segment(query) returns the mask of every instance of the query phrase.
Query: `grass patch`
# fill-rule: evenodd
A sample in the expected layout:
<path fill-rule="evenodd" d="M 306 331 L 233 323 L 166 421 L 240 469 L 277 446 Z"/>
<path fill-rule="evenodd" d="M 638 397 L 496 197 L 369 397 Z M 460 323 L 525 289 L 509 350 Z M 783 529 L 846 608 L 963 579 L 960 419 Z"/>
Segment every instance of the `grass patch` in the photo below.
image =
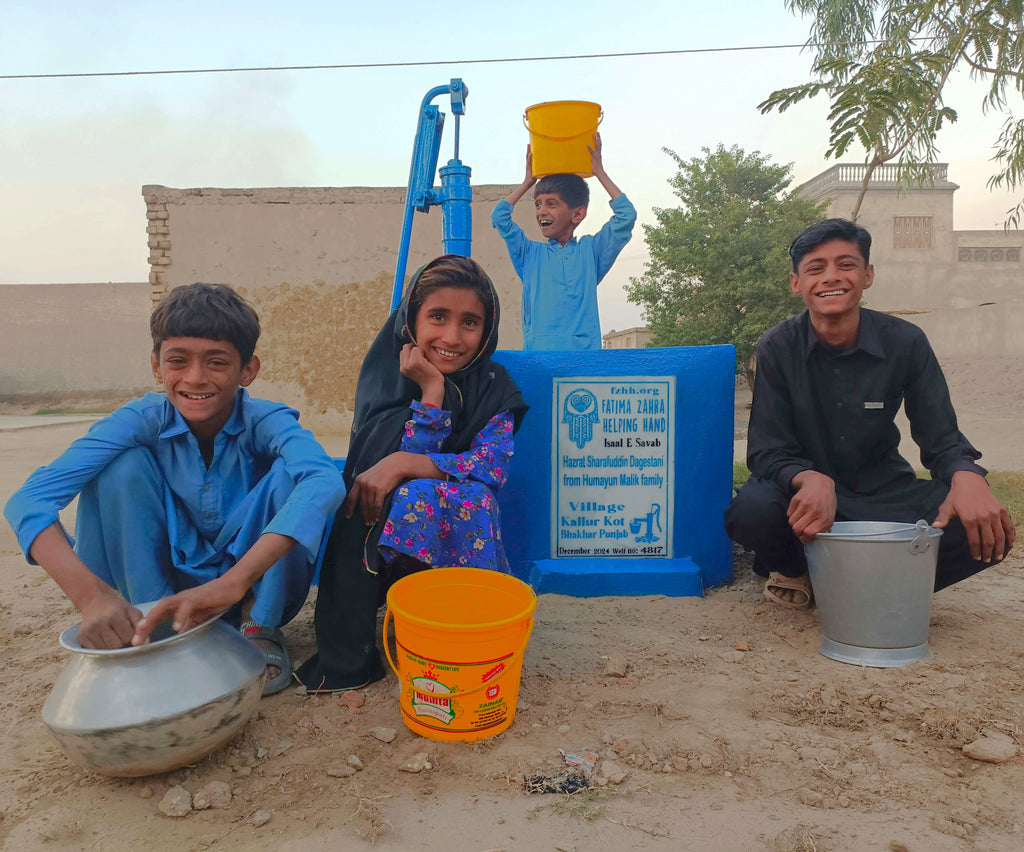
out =
<path fill-rule="evenodd" d="M 1024 472 L 1018 471 L 993 471 L 988 474 L 987 479 L 993 491 L 1003 504 L 1008 508 L 1015 526 L 1019 530 L 1024 529 Z"/>
<path fill-rule="evenodd" d="M 743 462 L 734 462 L 733 467 L 733 484 L 734 488 L 739 489 L 750 478 L 750 472 L 745 463 Z"/>
<path fill-rule="evenodd" d="M 611 792 L 606 786 L 598 788 L 587 788 L 575 793 L 563 795 L 552 803 L 553 809 L 558 813 L 591 822 L 604 815 L 605 805 L 600 801 Z"/>

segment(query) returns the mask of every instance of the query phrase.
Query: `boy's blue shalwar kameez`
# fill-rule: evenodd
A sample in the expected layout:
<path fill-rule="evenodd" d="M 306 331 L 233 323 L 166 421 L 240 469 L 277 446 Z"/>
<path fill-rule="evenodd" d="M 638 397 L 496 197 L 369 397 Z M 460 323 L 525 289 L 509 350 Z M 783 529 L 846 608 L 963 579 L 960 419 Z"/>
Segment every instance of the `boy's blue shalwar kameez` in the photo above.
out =
<path fill-rule="evenodd" d="M 623 193 L 609 203 L 614 215 L 597 234 L 571 238 L 564 246 L 554 239 L 543 242 L 530 240 L 512 219 L 513 205 L 505 200 L 498 201 L 492 213 L 492 224 L 506 244 L 513 266 L 523 285 L 521 316 L 525 350 L 600 350 L 602 345 L 596 288 L 630 239 L 637 216 L 635 208 Z"/>
<path fill-rule="evenodd" d="M 28 560 L 34 538 L 58 519 L 58 513 L 80 493 L 75 530 L 75 550 L 91 571 L 137 605 L 213 580 L 231 568 L 265 532 L 293 537 L 299 544 L 272 566 L 255 585 L 251 618 L 264 626 L 278 626 L 295 616 L 307 596 L 324 530 L 346 493 L 340 474 L 313 435 L 298 424 L 298 413 L 282 404 L 251 398 L 245 389 L 239 389 L 231 416 L 215 438 L 213 458 L 207 469 L 194 434 L 164 394 L 146 394 L 102 419 L 52 463 L 35 471 L 6 504 L 5 513 Z"/>

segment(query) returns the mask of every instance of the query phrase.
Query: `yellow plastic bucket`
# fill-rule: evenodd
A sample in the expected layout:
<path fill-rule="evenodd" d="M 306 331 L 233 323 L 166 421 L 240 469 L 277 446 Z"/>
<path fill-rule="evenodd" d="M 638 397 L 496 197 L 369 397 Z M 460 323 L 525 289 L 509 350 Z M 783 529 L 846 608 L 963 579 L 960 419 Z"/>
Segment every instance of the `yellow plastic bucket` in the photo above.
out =
<path fill-rule="evenodd" d="M 529 132 L 532 157 L 532 173 L 536 177 L 559 173 L 574 173 L 584 177 L 592 176 L 592 160 L 588 146 L 593 145 L 593 138 L 603 117 L 601 106 L 595 103 L 582 101 L 556 101 L 536 104 L 527 108 L 523 120 Z"/>
<path fill-rule="evenodd" d="M 511 576 L 482 569 L 452 567 L 421 571 L 398 580 L 387 593 L 383 633 L 385 653 L 402 686 L 400 702 L 404 724 L 418 735 L 441 741 L 476 741 L 505 731 L 514 720 L 524 654 L 532 629 L 537 597 L 528 585 Z M 388 639 L 389 622 L 394 617 L 396 654 L 393 659 Z"/>

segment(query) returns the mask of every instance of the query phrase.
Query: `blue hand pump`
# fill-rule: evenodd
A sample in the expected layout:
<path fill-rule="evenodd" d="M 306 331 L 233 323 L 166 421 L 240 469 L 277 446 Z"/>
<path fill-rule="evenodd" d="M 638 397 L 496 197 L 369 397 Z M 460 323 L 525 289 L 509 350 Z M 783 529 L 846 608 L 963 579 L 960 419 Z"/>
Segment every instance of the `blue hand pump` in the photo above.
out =
<path fill-rule="evenodd" d="M 472 216 L 471 212 L 472 190 L 470 183 L 471 168 L 459 160 L 460 117 L 464 114 L 468 89 L 460 78 L 453 78 L 448 85 L 436 87 L 427 92 L 421 103 L 413 150 L 391 306 L 392 312 L 399 305 L 403 291 L 414 212 L 428 212 L 432 205 L 441 204 L 444 253 L 471 256 Z M 451 110 L 455 117 L 454 157 L 440 170 L 441 188 L 433 187 L 445 115 L 430 101 L 443 94 L 450 94 Z"/>

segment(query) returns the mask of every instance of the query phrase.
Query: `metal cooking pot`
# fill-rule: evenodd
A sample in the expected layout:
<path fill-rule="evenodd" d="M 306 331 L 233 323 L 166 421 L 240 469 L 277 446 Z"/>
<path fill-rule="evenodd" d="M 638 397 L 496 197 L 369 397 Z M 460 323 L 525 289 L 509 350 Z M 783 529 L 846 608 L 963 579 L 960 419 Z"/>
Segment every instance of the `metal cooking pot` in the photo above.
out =
<path fill-rule="evenodd" d="M 72 763 L 112 776 L 139 776 L 164 772 L 196 761 L 224 744 L 245 724 L 259 703 L 266 674 L 265 658 L 259 647 L 216 617 L 183 633 L 174 633 L 168 620 L 158 625 L 147 645 L 109 650 L 84 649 L 78 641 L 78 625 L 62 632 L 59 643 L 74 655 L 44 702 L 42 718 Z M 137 606 L 145 614 L 156 604 L 150 603 Z"/>

